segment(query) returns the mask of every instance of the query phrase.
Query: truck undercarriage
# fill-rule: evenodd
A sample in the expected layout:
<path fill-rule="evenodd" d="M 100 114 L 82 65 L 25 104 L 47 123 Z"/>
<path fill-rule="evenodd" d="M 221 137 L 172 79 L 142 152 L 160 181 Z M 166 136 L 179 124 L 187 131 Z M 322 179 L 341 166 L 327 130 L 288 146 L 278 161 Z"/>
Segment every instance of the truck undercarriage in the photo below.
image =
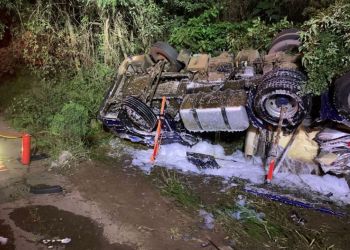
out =
<path fill-rule="evenodd" d="M 303 92 L 303 87 L 307 81 L 307 77 L 303 70 L 301 63 L 302 56 L 298 50 L 300 43 L 297 29 L 289 29 L 279 33 L 273 41 L 270 49 L 267 54 L 261 54 L 256 50 L 250 49 L 241 51 L 235 56 L 226 52 L 214 57 L 208 54 L 193 54 L 189 51 L 183 50 L 179 53 L 167 43 L 158 42 L 152 46 L 149 53 L 130 57 L 124 60 L 119 68 L 114 82 L 108 91 L 99 111 L 99 118 L 107 128 L 122 138 L 148 145 L 153 145 L 156 132 L 156 125 L 159 118 L 162 97 L 166 97 L 166 107 L 162 127 L 162 145 L 176 142 L 188 145 L 193 145 L 198 142 L 203 134 L 214 132 L 230 132 L 245 131 L 251 126 L 264 131 L 274 131 L 279 126 L 285 131 L 294 131 L 311 112 L 311 97 Z M 336 99 L 333 92 L 324 94 L 322 103 L 320 118 L 334 120 L 338 122 L 347 124 L 347 118 L 350 113 L 349 105 Z M 348 83 L 346 79 L 338 79 L 341 88 Z M 282 108 L 285 113 L 281 120 Z"/>

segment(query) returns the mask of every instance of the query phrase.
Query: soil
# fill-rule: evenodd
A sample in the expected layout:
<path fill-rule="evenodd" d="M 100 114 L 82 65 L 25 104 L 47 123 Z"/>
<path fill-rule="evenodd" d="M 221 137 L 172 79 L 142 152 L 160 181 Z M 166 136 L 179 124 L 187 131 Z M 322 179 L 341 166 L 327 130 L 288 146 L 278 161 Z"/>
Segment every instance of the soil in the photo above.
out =
<path fill-rule="evenodd" d="M 73 169 L 65 172 L 65 176 L 54 171 L 48 171 L 49 160 L 33 161 L 29 167 L 22 166 L 17 160 L 20 149 L 20 140 L 0 139 L 0 147 L 8 150 L 0 150 L 0 158 L 5 170 L 1 172 L 0 211 L 0 235 L 9 239 L 4 249 L 47 249 L 50 244 L 44 244 L 42 240 L 53 239 L 71 238 L 71 242 L 65 245 L 57 243 L 53 244 L 54 249 L 120 249 L 124 250 L 135 249 L 202 249 L 201 245 L 207 243 L 209 238 L 220 245 L 226 245 L 225 234 L 218 228 L 213 231 L 203 229 L 201 220 L 196 211 L 187 211 L 178 206 L 170 199 L 163 197 L 158 189 L 154 186 L 151 178 L 146 176 L 140 171 L 131 167 L 128 157 L 122 157 L 118 160 L 111 159 L 107 162 L 95 161 L 87 161 Z M 29 193 L 29 187 L 39 184 L 63 186 L 64 192 L 55 194 L 42 194 L 38 195 Z M 0 120 L 0 133 L 13 132 L 4 121 Z M 209 245 L 206 249 L 216 249 Z"/>
<path fill-rule="evenodd" d="M 224 235 L 219 232 L 211 232 L 200 229 L 200 219 L 197 215 L 184 210 L 165 197 L 161 196 L 160 191 L 152 183 L 152 179 L 146 176 L 141 172 L 129 166 L 130 161 L 125 160 L 124 166 L 117 162 L 107 164 L 98 162 L 85 164 L 78 170 L 78 174 L 74 174 L 69 178 L 73 184 L 79 187 L 79 190 L 84 198 L 93 200 L 101 205 L 102 209 L 108 212 L 111 216 L 124 225 L 128 227 L 134 228 L 141 232 L 145 238 L 141 244 L 147 249 L 199 249 L 201 244 L 206 242 L 206 238 L 210 238 L 219 243 L 224 244 Z M 93 180 L 90 176 L 94 176 Z"/>
<path fill-rule="evenodd" d="M 27 206 L 14 209 L 10 214 L 10 219 L 14 221 L 16 226 L 26 231 L 45 236 L 40 242 L 43 243 L 43 240 L 48 239 L 62 239 L 68 237 L 74 241 L 66 245 L 65 249 L 120 249 L 131 250 L 135 248 L 116 243 L 114 244 L 109 244 L 108 240 L 103 235 L 103 229 L 95 222 L 87 217 L 75 214 L 67 211 L 61 210 L 53 206 L 47 205 L 45 206 Z M 63 245 L 57 242 L 57 243 L 49 243 L 46 245 Z"/>

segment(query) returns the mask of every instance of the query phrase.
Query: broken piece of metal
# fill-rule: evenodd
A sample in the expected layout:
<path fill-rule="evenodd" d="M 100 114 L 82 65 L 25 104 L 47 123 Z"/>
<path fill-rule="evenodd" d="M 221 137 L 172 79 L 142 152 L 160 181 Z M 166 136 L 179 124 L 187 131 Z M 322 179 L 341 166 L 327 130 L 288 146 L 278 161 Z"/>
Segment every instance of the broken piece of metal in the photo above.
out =
<path fill-rule="evenodd" d="M 200 169 L 219 169 L 220 167 L 216 160 L 214 156 L 205 154 L 190 152 L 186 152 L 187 157 L 188 161 L 195 165 L 196 166 Z"/>

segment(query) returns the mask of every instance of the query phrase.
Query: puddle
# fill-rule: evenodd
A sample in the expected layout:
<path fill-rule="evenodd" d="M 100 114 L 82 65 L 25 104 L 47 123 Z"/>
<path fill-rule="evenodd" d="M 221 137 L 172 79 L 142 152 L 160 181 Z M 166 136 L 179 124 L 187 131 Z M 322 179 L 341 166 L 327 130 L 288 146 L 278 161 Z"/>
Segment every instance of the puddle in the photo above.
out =
<path fill-rule="evenodd" d="M 103 235 L 103 228 L 101 227 L 95 222 L 89 218 L 59 209 L 53 206 L 28 206 L 15 209 L 15 210 L 10 213 L 10 218 L 15 222 L 16 226 L 24 230 L 33 234 L 42 236 L 42 239 L 67 238 L 65 237 L 71 238 L 71 242 L 65 246 L 65 249 L 82 249 L 86 250 L 91 249 L 97 250 L 100 249 L 132 250 L 133 248 L 126 245 L 114 244 L 109 244 L 108 240 Z"/>
<path fill-rule="evenodd" d="M 1 245 L 0 243 L 0 249 L 3 250 L 13 250 L 15 249 L 14 244 L 14 238 L 13 233 L 9 225 L 4 224 L 4 221 L 2 220 L 0 220 L 0 237 L 3 237 L 8 239 L 8 241 L 6 245 Z"/>

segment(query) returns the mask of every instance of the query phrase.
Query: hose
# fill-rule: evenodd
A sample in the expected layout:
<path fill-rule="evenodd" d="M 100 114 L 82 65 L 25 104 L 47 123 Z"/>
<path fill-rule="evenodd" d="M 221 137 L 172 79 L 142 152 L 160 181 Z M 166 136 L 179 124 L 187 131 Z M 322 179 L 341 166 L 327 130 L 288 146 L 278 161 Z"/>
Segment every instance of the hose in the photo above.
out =
<path fill-rule="evenodd" d="M 12 133 L 0 132 L 0 138 L 11 139 L 15 139 L 22 138 L 23 134 L 21 133 Z"/>

